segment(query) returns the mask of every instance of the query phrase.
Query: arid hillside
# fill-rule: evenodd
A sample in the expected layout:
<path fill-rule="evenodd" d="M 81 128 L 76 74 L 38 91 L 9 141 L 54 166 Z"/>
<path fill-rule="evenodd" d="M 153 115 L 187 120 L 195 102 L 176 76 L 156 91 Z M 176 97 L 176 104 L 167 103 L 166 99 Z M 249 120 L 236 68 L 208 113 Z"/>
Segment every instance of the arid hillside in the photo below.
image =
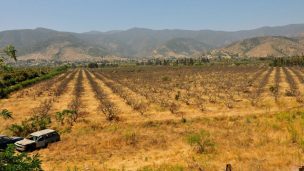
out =
<path fill-rule="evenodd" d="M 51 60 L 70 61 L 80 61 L 89 60 L 93 58 L 93 57 L 86 54 L 85 53 L 82 49 L 73 47 L 69 47 L 70 43 L 71 42 L 64 42 L 60 43 L 56 43 L 52 44 L 44 49 L 40 51 L 25 55 L 19 57 L 20 60 L 27 60 L 31 59 L 40 60 Z"/>
<path fill-rule="evenodd" d="M 161 46 L 157 48 L 153 51 L 153 56 L 156 57 L 162 58 L 169 57 L 180 57 L 180 58 L 197 56 L 203 53 L 205 53 L 212 49 L 210 45 L 197 41 L 194 39 L 179 38 L 175 38 L 167 42 Z"/>
<path fill-rule="evenodd" d="M 78 61 L 76 60 L 96 59 L 93 57 L 108 56 L 115 56 L 131 58 L 154 57 L 195 57 L 203 54 L 212 49 L 217 49 L 228 45 L 237 41 L 241 41 L 245 39 L 263 36 L 277 36 L 294 37 L 301 36 L 304 32 L 304 24 L 295 24 L 286 26 L 270 27 L 263 27 L 251 30 L 231 31 L 195 30 L 182 30 L 176 29 L 156 30 L 140 28 L 134 28 L 126 30 L 103 32 L 94 31 L 82 33 L 65 32 L 41 28 L 31 29 L 0 31 L 0 49 L 9 44 L 13 44 L 18 50 L 18 55 L 20 60 L 25 59 L 36 59 L 57 60 L 62 61 L 69 60 Z M 263 40 L 257 39 L 261 41 L 262 47 L 251 52 L 248 55 L 256 56 L 269 54 L 280 55 L 299 52 L 302 52 L 302 47 L 298 47 L 295 41 L 276 37 L 281 41 L 273 40 L 275 44 L 271 42 L 268 44 L 264 45 L 264 41 L 266 42 L 271 40 Z M 246 54 L 248 50 L 248 45 L 239 45 L 245 48 L 240 50 L 236 48 L 230 50 L 235 53 L 242 53 Z M 286 43 L 290 45 L 285 49 Z M 268 47 L 273 45 L 274 48 Z"/>
<path fill-rule="evenodd" d="M 248 39 L 236 42 L 224 48 L 214 51 L 214 52 L 222 54 L 227 54 L 232 56 L 249 57 L 267 57 L 271 56 L 275 57 L 298 56 L 300 56 L 304 54 L 304 38 L 302 37 L 292 38 L 277 36 L 268 36 L 266 37 L 260 37 Z"/>

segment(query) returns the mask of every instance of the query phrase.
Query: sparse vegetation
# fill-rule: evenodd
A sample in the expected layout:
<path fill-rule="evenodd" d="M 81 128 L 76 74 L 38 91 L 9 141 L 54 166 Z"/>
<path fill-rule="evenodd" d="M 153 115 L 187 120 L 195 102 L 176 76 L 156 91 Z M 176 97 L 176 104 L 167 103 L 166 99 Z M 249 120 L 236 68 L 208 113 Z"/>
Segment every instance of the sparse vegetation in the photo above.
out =
<path fill-rule="evenodd" d="M 96 98 L 100 101 L 99 110 L 102 111 L 108 121 L 118 121 L 119 119 L 118 112 L 119 112 L 116 106 L 109 100 L 108 99 L 107 95 L 98 85 L 98 84 L 93 78 L 87 70 L 86 69 L 86 74 L 89 81 L 95 93 Z"/>
<path fill-rule="evenodd" d="M 51 108 L 51 101 L 47 100 L 46 100 L 38 107 L 33 109 L 31 117 L 22 121 L 21 124 L 12 124 L 9 128 L 9 129 L 14 135 L 19 136 L 25 137 L 31 133 L 37 131 L 42 130 L 48 128 L 48 127 L 51 122 L 51 118 L 49 112 Z"/>
<path fill-rule="evenodd" d="M 125 67 L 94 69 L 75 69 L 12 94 L 10 98 L 3 100 L 2 108 L 13 112 L 13 119 L 4 119 L 0 129 L 13 135 L 25 136 L 34 131 L 46 128 L 57 128 L 62 134 L 62 143 L 55 144 L 50 146 L 51 150 L 42 149 L 38 151 L 43 161 L 43 167 L 51 170 L 74 169 L 111 169 L 132 168 L 140 170 L 190 170 L 222 168 L 226 165 L 227 160 L 231 160 L 232 167 L 238 167 L 242 170 L 249 170 L 257 159 L 248 153 L 270 162 L 260 162 L 254 166 L 264 169 L 288 169 L 291 163 L 295 165 L 303 158 L 300 154 L 304 152 L 302 103 L 298 100 L 298 96 L 285 96 L 286 91 L 294 89 L 301 94 L 304 88 L 301 79 L 304 75 L 301 68 L 280 67 L 232 66 L 213 65 L 215 66 L 193 67 L 149 66 Z M 106 165 L 93 164 L 85 167 L 87 159 L 95 163 L 103 161 Z M 271 157 L 264 155 L 266 151 L 271 151 Z M 79 155 L 72 155 L 76 148 Z M 287 154 L 285 149 L 291 149 Z M 153 163 L 160 160 L 158 164 Z"/>

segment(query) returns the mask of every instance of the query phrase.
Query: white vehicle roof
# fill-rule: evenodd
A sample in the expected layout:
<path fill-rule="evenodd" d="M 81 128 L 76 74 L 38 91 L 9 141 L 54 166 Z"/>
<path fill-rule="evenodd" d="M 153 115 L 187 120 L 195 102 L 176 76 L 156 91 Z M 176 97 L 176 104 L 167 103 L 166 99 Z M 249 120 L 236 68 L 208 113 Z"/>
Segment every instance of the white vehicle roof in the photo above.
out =
<path fill-rule="evenodd" d="M 54 130 L 50 129 L 47 129 L 39 131 L 29 134 L 32 136 L 38 136 L 36 137 L 47 134 L 54 132 L 57 132 Z"/>

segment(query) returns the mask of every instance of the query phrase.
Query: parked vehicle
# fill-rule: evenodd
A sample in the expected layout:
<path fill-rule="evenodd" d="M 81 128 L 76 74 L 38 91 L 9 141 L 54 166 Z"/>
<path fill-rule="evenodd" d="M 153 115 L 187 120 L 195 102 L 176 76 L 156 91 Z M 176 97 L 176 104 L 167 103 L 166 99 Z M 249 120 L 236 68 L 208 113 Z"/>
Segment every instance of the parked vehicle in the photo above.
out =
<path fill-rule="evenodd" d="M 46 148 L 47 147 L 49 143 L 60 141 L 60 136 L 57 131 L 50 129 L 46 129 L 44 130 L 38 131 L 31 134 L 25 139 L 24 139 L 15 143 L 17 151 L 32 151 L 36 149 L 42 148 Z"/>
<path fill-rule="evenodd" d="M 15 144 L 14 143 L 23 139 L 22 137 L 9 137 L 4 135 L 0 135 L 0 150 L 3 150 L 7 148 L 7 145 L 11 144 Z"/>

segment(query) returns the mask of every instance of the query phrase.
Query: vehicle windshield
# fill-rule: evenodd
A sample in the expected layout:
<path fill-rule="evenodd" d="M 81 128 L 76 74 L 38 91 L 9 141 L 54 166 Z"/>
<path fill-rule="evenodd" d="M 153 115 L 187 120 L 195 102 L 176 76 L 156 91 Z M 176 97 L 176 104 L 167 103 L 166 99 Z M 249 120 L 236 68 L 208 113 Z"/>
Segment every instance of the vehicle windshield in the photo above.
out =
<path fill-rule="evenodd" d="M 31 140 L 36 141 L 38 137 L 29 135 L 27 138 L 27 139 Z"/>

